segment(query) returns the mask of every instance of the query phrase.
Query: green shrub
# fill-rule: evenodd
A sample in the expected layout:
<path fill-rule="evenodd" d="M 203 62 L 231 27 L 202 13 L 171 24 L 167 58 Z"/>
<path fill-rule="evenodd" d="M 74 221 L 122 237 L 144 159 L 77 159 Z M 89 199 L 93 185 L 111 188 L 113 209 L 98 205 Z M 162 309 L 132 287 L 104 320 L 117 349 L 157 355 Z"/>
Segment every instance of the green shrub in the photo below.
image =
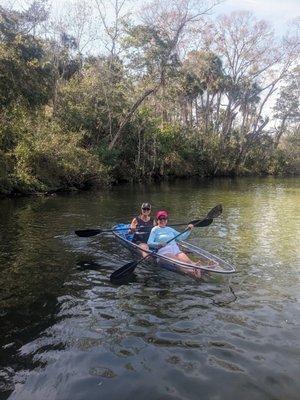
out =
<path fill-rule="evenodd" d="M 0 192 L 7 193 L 7 191 L 28 192 L 56 190 L 63 190 L 73 187 L 82 189 L 88 186 L 97 185 L 106 185 L 109 181 L 108 169 L 101 164 L 98 157 L 88 150 L 82 147 L 83 132 L 64 132 L 59 125 L 54 122 L 37 119 L 29 124 L 27 120 L 26 129 L 20 130 L 16 136 L 18 138 L 17 143 L 13 149 L 6 153 L 2 150 L 0 154 L 0 162 L 2 165 L 0 179 Z M 9 171 L 4 170 L 3 165 L 10 165 Z"/>

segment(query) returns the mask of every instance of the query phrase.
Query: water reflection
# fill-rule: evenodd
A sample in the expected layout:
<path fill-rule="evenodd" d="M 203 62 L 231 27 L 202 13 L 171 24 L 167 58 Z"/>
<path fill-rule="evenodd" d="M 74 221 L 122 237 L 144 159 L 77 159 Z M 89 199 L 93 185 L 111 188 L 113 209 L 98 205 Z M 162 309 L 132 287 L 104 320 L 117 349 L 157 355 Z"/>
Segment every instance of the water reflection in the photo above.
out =
<path fill-rule="evenodd" d="M 297 316 L 299 297 L 299 250 L 296 242 L 299 231 L 299 179 L 282 180 L 262 179 L 226 179 L 200 182 L 192 181 L 142 187 L 130 186 L 118 187 L 107 193 L 87 193 L 49 198 L 0 200 L 0 288 L 0 398 L 23 399 L 54 399 L 145 398 L 145 393 L 151 394 L 151 399 L 199 399 L 199 392 L 207 399 L 231 399 L 235 397 L 263 399 L 282 398 L 296 399 L 299 391 L 297 358 L 299 320 Z M 136 215 L 138 205 L 147 199 L 156 208 L 167 208 L 175 223 L 202 217 L 214 204 L 223 203 L 224 215 L 209 227 L 195 230 L 190 240 L 236 265 L 239 273 L 229 278 L 210 278 L 200 284 L 186 277 L 161 270 L 150 264 L 139 266 L 131 280 L 122 286 L 112 286 L 108 279 L 112 271 L 131 260 L 131 255 L 108 235 L 85 239 L 78 238 L 73 233 L 75 229 L 100 226 L 106 229 L 119 222 L 126 222 Z"/>

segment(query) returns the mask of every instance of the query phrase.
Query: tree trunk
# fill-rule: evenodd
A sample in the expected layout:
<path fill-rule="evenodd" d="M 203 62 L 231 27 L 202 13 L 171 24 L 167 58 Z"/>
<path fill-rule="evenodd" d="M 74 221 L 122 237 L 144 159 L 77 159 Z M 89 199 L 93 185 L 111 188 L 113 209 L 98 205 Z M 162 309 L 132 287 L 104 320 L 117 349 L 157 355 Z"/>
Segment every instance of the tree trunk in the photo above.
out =
<path fill-rule="evenodd" d="M 245 143 L 241 147 L 241 149 L 235 163 L 235 167 L 237 168 L 245 164 L 246 161 L 248 156 L 248 151 L 252 143 L 263 130 L 266 125 L 268 124 L 270 118 L 266 118 L 259 127 L 255 126 L 255 130 L 252 130 L 254 131 L 248 133 Z"/>
<path fill-rule="evenodd" d="M 124 118 L 120 124 L 119 128 L 118 128 L 117 132 L 110 143 L 108 148 L 111 150 L 113 149 L 117 142 L 120 138 L 123 132 L 123 130 L 126 125 L 130 120 L 133 115 L 138 108 L 147 97 L 154 93 L 158 90 L 159 85 L 154 88 L 150 89 L 149 89 L 136 101 Z"/>
<path fill-rule="evenodd" d="M 280 127 L 277 131 L 274 141 L 273 147 L 275 148 L 273 149 L 277 149 L 278 146 L 282 135 L 283 135 L 285 129 L 287 117 L 284 117 L 281 122 Z"/>

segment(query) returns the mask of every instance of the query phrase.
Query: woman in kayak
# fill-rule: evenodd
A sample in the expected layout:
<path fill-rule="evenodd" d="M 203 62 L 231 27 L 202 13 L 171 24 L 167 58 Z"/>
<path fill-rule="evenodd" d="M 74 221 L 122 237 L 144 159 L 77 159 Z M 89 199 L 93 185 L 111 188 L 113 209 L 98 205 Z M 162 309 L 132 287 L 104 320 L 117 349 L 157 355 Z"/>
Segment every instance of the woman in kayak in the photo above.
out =
<path fill-rule="evenodd" d="M 176 240 L 180 241 L 186 239 L 190 234 L 194 226 L 192 223 L 188 225 L 189 230 L 181 235 L 174 241 L 167 243 L 169 241 L 180 233 L 176 230 L 172 228 L 167 226 L 168 212 L 164 210 L 156 212 L 157 227 L 152 228 L 147 244 L 148 244 L 150 248 L 158 249 L 157 254 L 162 255 L 187 263 L 192 263 L 192 260 L 184 253 L 180 250 L 176 242 Z"/>
<path fill-rule="evenodd" d="M 147 245 L 147 241 L 149 237 L 150 233 L 152 227 L 156 225 L 154 218 L 150 216 L 151 211 L 151 207 L 150 203 L 143 203 L 141 206 L 141 214 L 133 219 L 130 226 L 130 233 L 134 233 L 133 237 L 132 242 L 137 244 L 143 249 L 148 250 L 149 246 Z"/>

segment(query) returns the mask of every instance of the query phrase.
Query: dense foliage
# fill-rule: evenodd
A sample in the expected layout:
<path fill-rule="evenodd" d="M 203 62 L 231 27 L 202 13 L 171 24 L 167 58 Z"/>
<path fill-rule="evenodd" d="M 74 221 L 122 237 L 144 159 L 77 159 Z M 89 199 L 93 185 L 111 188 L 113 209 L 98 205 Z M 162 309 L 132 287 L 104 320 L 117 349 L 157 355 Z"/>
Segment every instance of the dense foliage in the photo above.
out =
<path fill-rule="evenodd" d="M 101 187 L 112 182 L 176 177 L 251 174 L 282 174 L 299 172 L 300 69 L 298 64 L 299 38 L 293 35 L 286 37 L 279 48 L 267 24 L 244 12 L 221 17 L 213 24 L 204 21 L 202 13 L 189 9 L 188 0 L 179 2 L 175 12 L 172 6 L 162 8 L 149 6 L 140 22 L 135 24 L 121 17 L 119 8 L 113 26 L 109 28 L 100 12 L 110 45 L 107 52 L 101 51 L 98 56 L 89 56 L 82 51 L 79 37 L 73 34 L 76 27 L 56 27 L 56 37 L 43 35 L 40 26 L 49 22 L 49 12 L 44 1 L 35 1 L 25 12 L 0 7 L 0 193 L 26 193 L 88 188 L 96 185 Z M 266 103 L 277 95 L 273 108 L 265 112 Z"/>

